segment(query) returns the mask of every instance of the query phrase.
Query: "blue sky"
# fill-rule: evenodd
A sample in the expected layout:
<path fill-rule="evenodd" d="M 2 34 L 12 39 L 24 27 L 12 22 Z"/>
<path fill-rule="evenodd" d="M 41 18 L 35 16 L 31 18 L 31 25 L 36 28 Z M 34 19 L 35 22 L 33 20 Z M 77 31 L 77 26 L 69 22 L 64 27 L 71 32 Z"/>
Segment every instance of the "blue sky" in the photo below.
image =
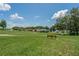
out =
<path fill-rule="evenodd" d="M 50 4 L 49 2 L 49 4 L 43 3 L 45 4 L 40 4 L 36 3 L 38 4 L 34 3 L 36 4 L 32 3 L 34 4 L 31 3 L 27 4 L 29 3 L 23 4 L 25 3 L 21 4 L 23 3 L 12 3 L 10 4 L 6 4 L 8 5 L 1 4 L 0 9 L 0 19 L 5 19 L 7 21 L 8 27 L 17 26 L 26 26 L 24 27 L 29 26 L 37 26 L 35 25 L 42 26 L 49 26 L 49 27 L 55 23 L 55 18 L 51 18 L 53 17 L 55 13 L 58 13 L 56 12 L 63 10 L 61 11 L 65 10 L 69 11 L 70 10 L 74 7 L 79 7 L 79 4 L 74 4 L 68 3 L 70 4 L 66 3 L 67 4 L 61 3 L 54 3 Z"/>

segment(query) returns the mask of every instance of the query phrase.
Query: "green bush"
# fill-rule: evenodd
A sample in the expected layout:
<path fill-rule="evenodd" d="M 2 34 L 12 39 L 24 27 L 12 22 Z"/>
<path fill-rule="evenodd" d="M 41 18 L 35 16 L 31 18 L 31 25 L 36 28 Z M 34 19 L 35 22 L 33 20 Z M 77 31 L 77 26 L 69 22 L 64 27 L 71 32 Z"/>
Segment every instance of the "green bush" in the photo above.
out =
<path fill-rule="evenodd" d="M 56 39 L 57 35 L 57 34 L 53 32 L 48 32 L 47 35 L 47 37 L 55 37 Z"/>

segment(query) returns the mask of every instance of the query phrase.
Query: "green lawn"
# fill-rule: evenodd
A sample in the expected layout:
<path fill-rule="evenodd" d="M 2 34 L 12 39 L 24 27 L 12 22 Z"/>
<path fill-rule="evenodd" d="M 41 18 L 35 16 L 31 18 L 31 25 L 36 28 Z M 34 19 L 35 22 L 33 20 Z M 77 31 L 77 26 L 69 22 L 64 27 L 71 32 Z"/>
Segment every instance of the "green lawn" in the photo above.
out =
<path fill-rule="evenodd" d="M 0 55 L 3 56 L 1 55 L 5 56 L 3 55 L 8 56 L 8 55 L 11 56 L 16 56 L 14 55 L 19 56 L 46 56 L 61 55 L 79 55 L 79 36 L 58 36 L 57 39 L 52 38 L 48 38 L 46 37 L 47 33 L 40 33 L 34 32 L 30 32 L 24 31 L 26 32 L 20 31 L 15 31 L 11 32 L 11 31 L 2 32 L 0 31 L 1 34 L 6 34 L 17 35 L 15 36 L 0 36 Z"/>

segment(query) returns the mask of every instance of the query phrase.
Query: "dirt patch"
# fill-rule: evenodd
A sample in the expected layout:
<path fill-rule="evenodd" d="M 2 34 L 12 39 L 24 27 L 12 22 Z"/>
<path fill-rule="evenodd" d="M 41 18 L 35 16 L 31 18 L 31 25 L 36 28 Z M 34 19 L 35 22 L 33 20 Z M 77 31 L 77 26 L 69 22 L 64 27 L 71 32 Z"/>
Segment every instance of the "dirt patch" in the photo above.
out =
<path fill-rule="evenodd" d="M 14 36 L 16 35 L 4 34 L 0 34 L 0 36 Z"/>

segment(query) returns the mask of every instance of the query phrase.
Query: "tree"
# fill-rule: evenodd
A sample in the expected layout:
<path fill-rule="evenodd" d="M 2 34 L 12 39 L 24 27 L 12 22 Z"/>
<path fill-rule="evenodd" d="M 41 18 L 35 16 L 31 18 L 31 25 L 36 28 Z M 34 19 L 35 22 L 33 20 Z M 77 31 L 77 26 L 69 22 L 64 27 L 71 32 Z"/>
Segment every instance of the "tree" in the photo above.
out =
<path fill-rule="evenodd" d="M 70 35 L 78 35 L 79 29 L 79 9 L 77 8 L 73 8 L 70 12 L 70 16 L 69 25 Z"/>
<path fill-rule="evenodd" d="M 55 31 L 56 31 L 56 27 L 57 29 L 56 25 L 56 24 L 50 27 L 50 32 Z"/>
<path fill-rule="evenodd" d="M 57 30 L 62 31 L 66 29 L 66 22 L 65 17 L 60 19 L 59 19 L 56 24 L 53 25 L 51 29 L 54 31 Z"/>
<path fill-rule="evenodd" d="M 56 28 L 58 30 L 64 30 L 69 31 L 69 34 L 72 35 L 78 35 L 79 29 L 79 8 L 72 8 L 69 13 L 67 13 L 65 17 L 59 19 L 55 25 L 54 28 Z"/>
<path fill-rule="evenodd" d="M 1 20 L 0 23 L 0 25 L 3 29 L 4 31 L 6 28 L 7 24 L 5 20 Z"/>
<path fill-rule="evenodd" d="M 57 19 L 57 23 L 52 27 L 55 28 L 56 30 L 60 30 L 60 31 L 64 30 L 68 31 L 70 35 L 78 35 L 79 29 L 79 8 L 73 8 L 70 10 L 71 11 L 67 13 L 64 17 Z"/>

